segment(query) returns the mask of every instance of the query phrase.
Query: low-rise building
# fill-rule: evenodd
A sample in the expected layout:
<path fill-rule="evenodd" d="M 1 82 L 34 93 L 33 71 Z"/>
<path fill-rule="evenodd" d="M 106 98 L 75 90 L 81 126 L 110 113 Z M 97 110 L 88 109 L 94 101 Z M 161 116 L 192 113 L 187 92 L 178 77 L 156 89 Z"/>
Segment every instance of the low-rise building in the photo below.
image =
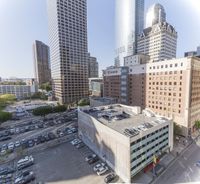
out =
<path fill-rule="evenodd" d="M 0 94 L 11 94 L 15 95 L 17 99 L 22 99 L 30 97 L 32 95 L 38 91 L 38 87 L 36 83 L 33 82 L 32 85 L 1 85 L 0 83 Z"/>
<path fill-rule="evenodd" d="M 89 147 L 102 159 L 126 182 L 131 182 L 133 176 L 134 176 L 139 172 L 150 166 L 155 158 L 159 159 L 160 155 L 167 151 L 171 151 L 173 147 L 173 123 L 169 120 L 163 117 L 155 117 L 153 113 L 147 110 L 142 113 L 140 107 L 132 107 L 119 104 L 113 104 L 115 105 L 97 107 L 93 108 L 86 107 L 78 110 L 78 125 L 79 129 L 78 132 L 80 137 L 87 146 Z"/>
<path fill-rule="evenodd" d="M 103 78 L 89 78 L 89 88 L 90 96 L 97 96 L 102 97 L 103 95 Z"/>
<path fill-rule="evenodd" d="M 90 106 L 93 107 L 104 106 L 105 105 L 116 104 L 117 103 L 117 99 L 113 98 L 105 97 L 90 97 Z"/>

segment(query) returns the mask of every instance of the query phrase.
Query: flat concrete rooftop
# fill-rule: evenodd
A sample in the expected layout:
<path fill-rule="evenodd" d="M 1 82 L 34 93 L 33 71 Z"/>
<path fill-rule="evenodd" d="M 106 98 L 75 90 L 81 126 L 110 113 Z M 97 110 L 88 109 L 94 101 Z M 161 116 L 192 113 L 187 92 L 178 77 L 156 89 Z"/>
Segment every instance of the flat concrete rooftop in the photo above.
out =
<path fill-rule="evenodd" d="M 85 109 L 81 110 L 83 111 L 91 116 L 97 120 L 101 123 L 105 125 L 122 134 L 132 137 L 138 132 L 150 130 L 149 129 L 163 123 L 170 121 L 165 118 L 158 117 L 152 116 L 154 117 L 150 117 L 141 112 L 140 108 L 138 107 L 134 107 L 117 104 L 114 105 L 104 106 L 93 108 Z M 128 131 L 130 129 L 133 134 L 133 135 Z M 130 133 L 131 135 L 128 134 Z"/>

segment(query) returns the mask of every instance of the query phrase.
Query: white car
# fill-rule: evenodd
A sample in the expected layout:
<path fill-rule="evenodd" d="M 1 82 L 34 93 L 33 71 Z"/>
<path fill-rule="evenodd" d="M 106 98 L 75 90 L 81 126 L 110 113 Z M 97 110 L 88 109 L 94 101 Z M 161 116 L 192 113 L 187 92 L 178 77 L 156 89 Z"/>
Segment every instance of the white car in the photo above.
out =
<path fill-rule="evenodd" d="M 100 167 L 97 171 L 97 175 L 101 175 L 105 173 L 109 170 L 107 166 L 103 167 L 104 166 Z"/>
<path fill-rule="evenodd" d="M 8 149 L 11 150 L 15 149 L 14 148 L 14 143 L 12 142 L 11 141 L 8 145 Z"/>
<path fill-rule="evenodd" d="M 19 147 L 20 145 L 20 141 L 16 141 L 15 143 L 15 147 Z"/>
<path fill-rule="evenodd" d="M 17 166 L 19 166 L 27 162 L 32 161 L 33 163 L 34 159 L 31 154 L 31 156 L 30 156 L 26 156 L 18 161 L 17 164 Z"/>
<path fill-rule="evenodd" d="M 75 139 L 71 141 L 71 144 L 75 146 L 76 145 L 82 142 L 80 139 Z"/>
<path fill-rule="evenodd" d="M 102 162 L 103 163 L 100 163 L 96 164 L 93 168 L 94 172 L 96 172 L 99 168 L 103 166 L 103 168 L 106 164 Z"/>

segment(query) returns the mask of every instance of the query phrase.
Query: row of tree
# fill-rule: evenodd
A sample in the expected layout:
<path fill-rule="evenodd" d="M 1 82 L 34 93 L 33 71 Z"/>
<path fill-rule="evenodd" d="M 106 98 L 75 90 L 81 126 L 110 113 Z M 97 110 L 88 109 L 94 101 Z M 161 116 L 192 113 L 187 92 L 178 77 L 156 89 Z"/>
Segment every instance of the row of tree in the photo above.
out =
<path fill-rule="evenodd" d="M 54 107 L 50 106 L 40 107 L 33 110 L 33 114 L 37 116 L 44 116 L 51 113 L 63 112 L 66 111 L 67 107 L 66 109 L 66 106 L 62 105 L 59 105 Z"/>

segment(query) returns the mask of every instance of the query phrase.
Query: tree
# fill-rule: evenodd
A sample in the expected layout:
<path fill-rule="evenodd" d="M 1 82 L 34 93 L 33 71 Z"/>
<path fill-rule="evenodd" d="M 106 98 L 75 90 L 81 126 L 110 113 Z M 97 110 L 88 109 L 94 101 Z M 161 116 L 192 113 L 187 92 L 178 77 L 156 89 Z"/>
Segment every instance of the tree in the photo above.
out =
<path fill-rule="evenodd" d="M 180 135 L 182 131 L 181 132 L 181 127 L 176 123 L 174 121 L 174 135 Z"/>
<path fill-rule="evenodd" d="M 200 120 L 196 120 L 198 121 L 195 121 L 195 127 L 198 129 L 200 129 Z"/>
<path fill-rule="evenodd" d="M 40 89 L 44 90 L 48 91 L 47 92 L 52 90 L 52 86 L 51 86 L 50 82 L 46 82 L 48 83 L 43 83 L 40 87 Z"/>
<path fill-rule="evenodd" d="M 66 109 L 66 106 L 62 105 L 58 105 L 58 106 L 53 107 L 53 112 L 62 112 L 66 111 L 67 107 Z"/>
<path fill-rule="evenodd" d="M 8 112 L 0 111 L 0 123 L 2 123 L 6 121 L 11 119 L 12 118 L 12 114 Z"/>
<path fill-rule="evenodd" d="M 90 104 L 89 100 L 84 98 L 85 99 L 81 99 L 78 103 L 79 106 L 85 106 L 90 105 Z"/>
<path fill-rule="evenodd" d="M 38 92 L 34 94 L 30 97 L 33 99 L 36 99 L 47 100 L 48 98 L 45 94 L 41 92 Z"/>
<path fill-rule="evenodd" d="M 36 116 L 44 116 L 53 112 L 52 107 L 50 106 L 46 106 L 44 107 L 39 107 L 33 110 L 33 114 Z"/>

